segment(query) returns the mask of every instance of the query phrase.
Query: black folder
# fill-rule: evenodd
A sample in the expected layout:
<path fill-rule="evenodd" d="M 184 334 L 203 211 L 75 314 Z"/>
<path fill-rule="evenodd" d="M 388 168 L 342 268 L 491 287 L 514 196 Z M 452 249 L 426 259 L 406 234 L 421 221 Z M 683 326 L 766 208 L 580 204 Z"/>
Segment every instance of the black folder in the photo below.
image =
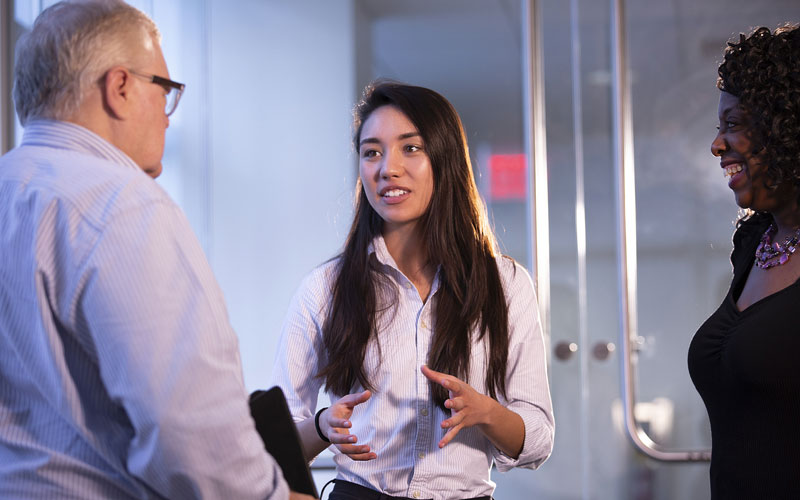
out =
<path fill-rule="evenodd" d="M 276 386 L 266 391 L 259 390 L 252 393 L 249 401 L 251 414 L 267 451 L 278 463 L 291 490 L 319 498 L 308 464 L 304 458 L 300 438 L 281 389 Z"/>

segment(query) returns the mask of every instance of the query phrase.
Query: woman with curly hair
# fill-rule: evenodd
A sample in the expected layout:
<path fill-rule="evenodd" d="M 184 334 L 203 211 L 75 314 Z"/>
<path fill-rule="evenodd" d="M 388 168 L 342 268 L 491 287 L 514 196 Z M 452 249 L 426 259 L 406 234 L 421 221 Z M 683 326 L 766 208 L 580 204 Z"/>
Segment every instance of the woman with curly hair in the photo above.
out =
<path fill-rule="evenodd" d="M 354 220 L 342 254 L 311 272 L 294 298 L 284 326 L 273 378 L 284 390 L 309 460 L 331 445 L 338 474 L 330 499 L 490 499 L 494 488 L 489 476 L 493 461 L 502 472 L 513 467 L 537 468 L 549 455 L 553 444 L 553 417 L 547 379 L 544 346 L 532 281 L 525 269 L 499 253 L 475 184 L 465 136 L 458 114 L 445 98 L 429 89 L 384 81 L 368 88 L 356 111 L 354 144 L 359 156 L 359 177 Z M 322 385 L 333 403 L 329 408 L 317 408 L 317 396 Z"/>
<path fill-rule="evenodd" d="M 706 406 L 709 415 L 712 437 L 712 459 L 710 471 L 712 499 L 800 498 L 800 343 L 800 325 L 795 323 L 800 306 L 800 256 L 792 256 L 800 245 L 800 27 L 790 25 L 773 31 L 762 27 L 728 45 L 719 72 L 719 131 L 711 146 L 712 155 L 719 157 L 721 169 L 738 204 L 747 214 L 738 221 L 733 240 L 733 280 L 723 304 L 700 328 L 691 343 L 688 360 L 691 377 Z"/>

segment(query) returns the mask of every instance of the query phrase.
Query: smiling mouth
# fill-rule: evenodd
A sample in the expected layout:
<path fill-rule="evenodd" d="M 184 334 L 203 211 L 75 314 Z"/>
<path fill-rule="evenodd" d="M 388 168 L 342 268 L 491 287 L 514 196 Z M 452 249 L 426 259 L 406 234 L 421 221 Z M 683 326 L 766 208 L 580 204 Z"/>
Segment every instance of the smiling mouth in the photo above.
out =
<path fill-rule="evenodd" d="M 742 164 L 738 163 L 734 163 L 736 164 L 732 164 L 725 166 L 723 174 L 725 178 L 729 178 L 743 170 Z"/>
<path fill-rule="evenodd" d="M 395 198 L 409 193 L 410 191 L 405 190 L 401 189 L 392 189 L 383 194 L 382 196 L 386 198 Z"/>

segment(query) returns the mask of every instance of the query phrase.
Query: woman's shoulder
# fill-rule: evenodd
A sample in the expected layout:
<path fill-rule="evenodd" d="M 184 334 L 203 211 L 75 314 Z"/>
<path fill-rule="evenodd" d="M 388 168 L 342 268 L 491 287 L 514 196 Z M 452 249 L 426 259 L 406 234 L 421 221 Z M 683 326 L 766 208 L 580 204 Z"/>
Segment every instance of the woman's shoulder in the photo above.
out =
<path fill-rule="evenodd" d="M 499 256 L 496 260 L 506 300 L 508 315 L 510 342 L 514 344 L 529 342 L 536 339 L 541 332 L 539 307 L 534 282 L 531 275 L 527 269 L 512 258 L 507 256 Z"/>
<path fill-rule="evenodd" d="M 503 287 L 507 295 L 512 296 L 519 293 L 528 293 L 535 295 L 535 290 L 533 281 L 531 275 L 528 270 L 514 259 L 506 255 L 498 254 L 495 259 Z"/>
<path fill-rule="evenodd" d="M 297 291 L 297 295 L 301 297 L 306 301 L 323 302 L 327 301 L 338 273 L 340 258 L 336 257 L 327 261 L 310 271 L 301 282 Z"/>

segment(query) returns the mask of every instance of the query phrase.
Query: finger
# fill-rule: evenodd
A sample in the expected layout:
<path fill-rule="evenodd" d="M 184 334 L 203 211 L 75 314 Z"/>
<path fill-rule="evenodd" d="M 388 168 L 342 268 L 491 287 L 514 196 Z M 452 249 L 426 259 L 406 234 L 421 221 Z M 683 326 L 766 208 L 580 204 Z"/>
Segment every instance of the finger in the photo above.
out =
<path fill-rule="evenodd" d="M 364 392 L 358 393 L 349 394 L 339 399 L 335 404 L 341 404 L 351 409 L 360 404 L 370 399 L 371 395 L 371 391 L 365 390 Z"/>
<path fill-rule="evenodd" d="M 441 426 L 443 428 L 452 428 L 462 424 L 465 417 L 462 413 L 456 413 L 446 420 L 442 421 Z"/>
<path fill-rule="evenodd" d="M 446 374 L 432 370 L 425 365 L 422 365 L 421 369 L 423 374 L 431 381 L 440 385 L 450 391 L 459 391 L 459 382 L 456 378 Z"/>
<path fill-rule="evenodd" d="M 332 415 L 327 418 L 327 422 L 328 426 L 335 429 L 337 428 L 346 429 L 351 427 L 352 423 L 348 419 L 336 417 Z"/>
<path fill-rule="evenodd" d="M 457 425 L 449 430 L 441 440 L 438 444 L 439 448 L 442 448 L 450 442 L 458 433 L 462 427 L 461 425 Z"/>
<path fill-rule="evenodd" d="M 456 412 L 460 411 L 464 409 L 466 405 L 462 397 L 453 397 L 451 394 L 450 399 L 445 400 L 444 406 L 449 409 Z"/>
<path fill-rule="evenodd" d="M 331 443 L 338 444 L 352 444 L 357 442 L 358 440 L 357 436 L 350 434 L 346 432 L 333 432 L 328 435 L 328 437 Z"/>
<path fill-rule="evenodd" d="M 423 375 L 431 381 L 440 384 L 449 375 L 433 370 L 426 365 L 422 365 L 421 368 Z"/>
<path fill-rule="evenodd" d="M 367 453 L 359 454 L 348 454 L 347 456 L 353 460 L 360 461 L 366 461 L 375 459 L 377 456 L 375 453 L 371 452 Z"/>
<path fill-rule="evenodd" d="M 336 447 L 344 454 L 349 456 L 356 455 L 366 455 L 372 452 L 368 444 L 361 445 L 341 444 Z"/>

